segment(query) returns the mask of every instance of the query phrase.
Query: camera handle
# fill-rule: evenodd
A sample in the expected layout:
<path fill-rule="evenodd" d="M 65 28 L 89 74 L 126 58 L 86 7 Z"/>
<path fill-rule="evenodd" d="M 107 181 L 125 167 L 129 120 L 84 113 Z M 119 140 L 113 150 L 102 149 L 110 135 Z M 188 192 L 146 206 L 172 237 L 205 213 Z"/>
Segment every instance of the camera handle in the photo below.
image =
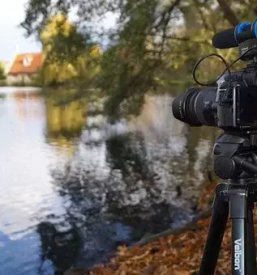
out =
<path fill-rule="evenodd" d="M 257 173 L 257 156 L 254 151 L 257 151 L 256 133 L 247 133 L 223 133 L 217 140 L 214 146 L 214 169 L 217 176 L 228 180 L 218 184 L 216 188 L 211 221 L 207 238 L 200 266 L 199 275 L 214 275 L 220 249 L 227 222 L 229 216 L 231 220 L 232 224 L 231 228 L 232 232 L 231 237 L 231 275 L 256 275 L 256 256 L 253 214 L 254 203 L 257 202 L 257 179 L 255 176 Z"/>

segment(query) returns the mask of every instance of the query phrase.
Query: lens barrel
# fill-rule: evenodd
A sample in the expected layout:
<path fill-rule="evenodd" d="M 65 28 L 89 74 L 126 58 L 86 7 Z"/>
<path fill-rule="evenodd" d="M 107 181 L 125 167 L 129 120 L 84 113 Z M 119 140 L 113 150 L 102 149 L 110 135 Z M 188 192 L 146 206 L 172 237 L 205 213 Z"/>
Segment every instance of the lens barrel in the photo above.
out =
<path fill-rule="evenodd" d="M 173 102 L 172 107 L 173 114 L 175 118 L 192 126 L 200 126 L 204 125 L 211 126 L 215 126 L 216 124 L 215 119 L 215 115 L 212 109 L 212 105 L 215 101 L 217 92 L 217 88 L 213 87 L 206 88 L 193 88 L 189 89 L 187 93 L 179 95 L 175 98 Z"/>

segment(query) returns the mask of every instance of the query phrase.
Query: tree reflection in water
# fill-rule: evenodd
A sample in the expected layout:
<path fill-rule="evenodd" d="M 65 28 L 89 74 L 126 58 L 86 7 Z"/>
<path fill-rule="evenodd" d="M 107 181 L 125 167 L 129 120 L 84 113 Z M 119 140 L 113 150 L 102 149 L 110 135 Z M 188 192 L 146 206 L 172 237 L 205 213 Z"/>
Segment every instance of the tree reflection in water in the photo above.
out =
<path fill-rule="evenodd" d="M 59 167 L 53 171 L 54 185 L 62 197 L 63 205 L 66 210 L 65 221 L 71 228 L 67 231 L 63 231 L 60 224 L 57 229 L 55 225 L 50 223 L 42 223 L 37 227 L 42 241 L 42 258 L 51 260 L 57 270 L 62 270 L 72 265 L 89 267 L 96 262 L 106 261 L 120 243 L 130 244 L 141 238 L 144 234 L 158 232 L 169 227 L 174 227 L 190 219 L 194 214 L 194 199 L 199 191 L 199 185 L 205 180 L 206 170 L 209 166 L 213 140 L 216 135 L 215 129 L 198 128 L 197 130 L 184 126 L 173 119 L 170 112 L 172 97 L 156 97 L 154 101 L 145 106 L 143 113 L 134 124 L 121 121 L 113 125 L 109 124 L 104 116 L 95 114 L 87 114 L 87 125 L 83 132 L 71 159 L 64 167 Z M 53 143 L 59 132 L 68 140 L 72 137 L 71 130 L 79 128 L 70 126 L 68 136 L 58 122 L 54 127 L 52 122 L 51 129 L 46 132 Z"/>
<path fill-rule="evenodd" d="M 44 265 L 45 261 L 51 261 L 51 263 L 54 267 L 55 273 L 57 275 L 62 275 L 66 270 L 70 268 L 77 259 L 79 250 L 81 243 L 80 237 L 79 233 L 75 227 L 63 232 L 56 229 L 55 225 L 49 222 L 41 222 L 37 227 L 37 231 L 40 236 L 41 242 L 41 261 L 42 263 L 38 274 L 44 274 Z"/>

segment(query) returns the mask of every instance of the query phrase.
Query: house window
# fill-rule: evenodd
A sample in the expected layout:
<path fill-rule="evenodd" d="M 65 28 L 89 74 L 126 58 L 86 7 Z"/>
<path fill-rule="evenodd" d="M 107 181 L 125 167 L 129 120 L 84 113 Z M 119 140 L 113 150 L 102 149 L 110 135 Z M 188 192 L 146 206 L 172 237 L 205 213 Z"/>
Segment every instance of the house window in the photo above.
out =
<path fill-rule="evenodd" d="M 33 60 L 34 59 L 30 56 L 26 56 L 25 58 L 24 56 L 23 63 L 24 67 L 28 67 L 32 65 L 31 64 Z"/>

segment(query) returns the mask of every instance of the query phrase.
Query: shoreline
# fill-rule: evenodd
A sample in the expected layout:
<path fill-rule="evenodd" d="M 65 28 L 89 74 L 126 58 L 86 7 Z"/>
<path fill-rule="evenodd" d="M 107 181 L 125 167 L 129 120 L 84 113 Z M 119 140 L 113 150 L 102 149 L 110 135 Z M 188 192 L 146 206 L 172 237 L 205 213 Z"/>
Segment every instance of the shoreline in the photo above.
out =
<path fill-rule="evenodd" d="M 191 221 L 178 228 L 172 229 L 168 229 L 159 233 L 151 235 L 147 235 L 133 245 L 129 246 L 122 245 L 118 247 L 114 257 L 106 264 L 97 264 L 91 269 L 69 269 L 63 275 L 118 275 L 122 274 L 126 275 L 139 274 L 166 275 L 170 274 L 177 275 L 193 275 L 197 270 L 208 230 L 211 213 L 210 201 L 213 195 L 216 183 L 209 183 L 204 186 L 198 201 L 198 213 L 195 218 Z M 225 263 L 229 261 L 225 258 Z"/>

